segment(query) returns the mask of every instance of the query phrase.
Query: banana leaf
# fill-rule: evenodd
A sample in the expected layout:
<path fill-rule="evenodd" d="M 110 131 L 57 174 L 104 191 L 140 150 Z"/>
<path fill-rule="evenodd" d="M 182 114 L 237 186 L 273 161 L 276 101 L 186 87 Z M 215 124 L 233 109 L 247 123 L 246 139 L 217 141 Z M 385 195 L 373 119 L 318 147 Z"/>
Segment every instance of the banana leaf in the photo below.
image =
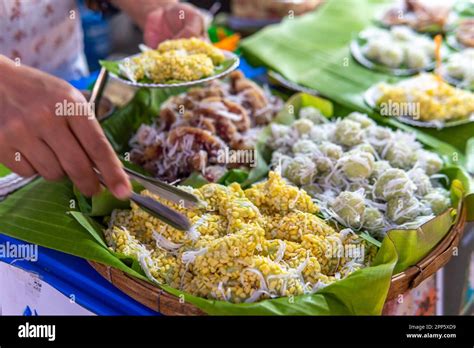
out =
<path fill-rule="evenodd" d="M 280 24 L 271 26 L 242 41 L 241 48 L 246 58 L 253 64 L 266 66 L 278 72 L 291 81 L 316 90 L 340 104 L 355 110 L 369 114 L 380 122 L 406 130 L 414 130 L 391 117 L 383 117 L 366 105 L 362 94 L 370 87 L 380 82 L 395 82 L 400 79 L 381 73 L 372 71 L 363 67 L 352 58 L 349 46 L 351 41 L 363 29 L 373 24 L 374 15 L 391 1 L 381 0 L 346 0 L 344 1 L 328 1 L 318 11 L 293 19 L 287 19 Z M 442 129 L 418 128 L 417 133 L 422 132 L 454 146 L 457 153 L 465 154 L 467 141 L 474 136 L 474 122 L 466 124 Z"/>
<path fill-rule="evenodd" d="M 471 179 L 469 175 L 464 168 L 456 164 L 449 155 L 453 151 L 452 146 L 445 144 L 439 140 L 423 135 L 417 139 L 428 149 L 439 154 L 445 160 L 445 166 L 441 172 L 449 178 L 451 183 L 451 190 L 452 208 L 428 222 L 416 230 L 393 230 L 389 231 L 383 241 L 390 239 L 394 246 L 397 252 L 398 260 L 394 270 L 395 274 L 403 271 L 421 260 L 446 236 L 453 224 L 457 223 L 459 217 L 457 213 L 463 203 L 473 208 L 472 202 L 468 202 L 466 197 L 472 184 Z M 295 95 L 289 100 L 276 118 L 276 122 L 288 125 L 294 122 L 301 108 L 311 106 L 320 110 L 327 118 L 332 117 L 332 106 L 327 106 L 332 102 L 306 94 L 299 93 Z M 265 142 L 269 132 L 265 132 L 261 141 Z M 324 109 L 319 109 L 323 105 Z M 420 133 L 414 133 L 418 136 Z"/>

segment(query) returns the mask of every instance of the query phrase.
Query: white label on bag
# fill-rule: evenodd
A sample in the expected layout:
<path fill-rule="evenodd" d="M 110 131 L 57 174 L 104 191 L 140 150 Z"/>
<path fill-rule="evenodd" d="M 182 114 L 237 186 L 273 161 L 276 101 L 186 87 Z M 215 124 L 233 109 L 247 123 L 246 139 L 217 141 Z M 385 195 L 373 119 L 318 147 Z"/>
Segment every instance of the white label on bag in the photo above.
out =
<path fill-rule="evenodd" d="M 95 314 L 79 305 L 44 281 L 36 274 L 2 262 L 0 262 L 0 315 L 24 315 L 28 316 L 43 315 L 93 315 Z"/>

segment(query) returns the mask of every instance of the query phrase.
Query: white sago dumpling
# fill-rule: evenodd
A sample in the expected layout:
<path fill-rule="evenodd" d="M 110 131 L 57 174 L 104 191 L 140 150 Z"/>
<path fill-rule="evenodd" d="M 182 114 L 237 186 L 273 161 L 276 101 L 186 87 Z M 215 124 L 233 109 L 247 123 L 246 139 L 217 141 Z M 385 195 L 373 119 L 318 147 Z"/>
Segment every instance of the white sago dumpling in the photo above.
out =
<path fill-rule="evenodd" d="M 421 214 L 422 206 L 418 199 L 412 196 L 404 196 L 402 197 L 395 197 L 390 199 L 387 204 L 387 209 L 386 214 L 388 218 L 392 221 L 397 224 L 403 224 L 412 221 Z"/>
<path fill-rule="evenodd" d="M 328 122 L 328 119 L 322 114 L 320 110 L 316 108 L 311 106 L 307 106 L 300 109 L 299 114 L 299 118 L 302 119 L 307 119 L 311 121 L 315 124 L 320 124 Z"/>
<path fill-rule="evenodd" d="M 387 42 L 383 48 L 380 55 L 379 60 L 381 63 L 389 67 L 396 68 L 400 67 L 404 60 L 404 52 L 400 45 L 393 42 Z"/>
<path fill-rule="evenodd" d="M 465 86 L 469 88 L 474 89 L 474 67 L 473 67 L 470 69 L 465 71 L 463 83 L 463 86 Z"/>
<path fill-rule="evenodd" d="M 297 156 L 290 161 L 287 165 L 284 174 L 289 180 L 298 185 L 305 185 L 309 184 L 313 182 L 317 174 L 317 170 L 316 165 L 309 157 L 305 156 Z"/>
<path fill-rule="evenodd" d="M 446 65 L 446 69 L 448 74 L 456 79 L 460 79 L 459 80 L 463 79 L 464 75 L 465 68 L 464 65 L 461 60 L 457 59 L 451 59 L 449 63 L 447 64 Z"/>
<path fill-rule="evenodd" d="M 320 143 L 327 140 L 329 135 L 327 130 L 326 127 L 322 127 L 321 125 L 317 125 L 313 126 L 309 134 L 309 139 L 316 143 Z"/>
<path fill-rule="evenodd" d="M 344 177 L 341 175 L 336 174 L 338 173 L 323 173 L 323 175 L 318 175 L 317 178 L 317 183 L 324 187 L 339 188 L 344 186 L 345 184 Z"/>
<path fill-rule="evenodd" d="M 390 31 L 394 39 L 400 41 L 408 41 L 412 39 L 416 34 L 412 29 L 406 26 L 393 26 Z"/>
<path fill-rule="evenodd" d="M 377 152 L 373 146 L 368 143 L 364 143 L 357 145 L 354 147 L 352 151 L 356 151 L 365 152 L 372 154 L 375 158 L 377 156 Z"/>
<path fill-rule="evenodd" d="M 365 191 L 365 197 L 367 201 L 367 195 L 370 195 L 370 188 L 366 181 L 353 181 L 351 182 L 349 182 L 347 186 L 346 191 L 349 191 L 354 192 L 359 190 L 363 190 L 364 193 Z"/>
<path fill-rule="evenodd" d="M 271 124 L 270 129 L 271 134 L 268 141 L 268 145 L 273 149 L 277 149 L 281 147 L 286 147 L 288 143 L 293 143 L 294 139 L 298 137 L 290 126 L 283 125 L 279 124 Z"/>
<path fill-rule="evenodd" d="M 289 135 L 291 132 L 291 127 L 286 125 L 276 124 L 278 123 L 274 123 L 272 124 L 271 125 L 271 132 L 274 137 L 283 137 Z"/>
<path fill-rule="evenodd" d="M 311 120 L 307 119 L 298 119 L 293 123 L 292 127 L 297 131 L 299 135 L 303 135 L 308 134 L 310 133 L 312 128 L 313 128 L 314 124 Z"/>
<path fill-rule="evenodd" d="M 272 154 L 271 165 L 272 168 L 276 170 L 277 169 L 281 170 L 282 173 L 284 173 L 288 165 L 293 159 L 293 158 L 287 155 L 277 151 Z"/>
<path fill-rule="evenodd" d="M 363 38 L 367 40 L 380 39 L 386 39 L 390 37 L 390 33 L 386 30 L 381 28 L 375 27 L 371 27 L 364 30 L 360 33 L 361 38 Z"/>
<path fill-rule="evenodd" d="M 345 118 L 356 122 L 360 124 L 362 128 L 367 128 L 375 125 L 375 122 L 372 120 L 365 114 L 357 112 L 352 112 Z"/>
<path fill-rule="evenodd" d="M 328 142 L 323 143 L 319 145 L 319 150 L 326 156 L 332 159 L 333 160 L 337 160 L 342 157 L 343 153 L 343 151 L 342 147 L 336 144 Z"/>
<path fill-rule="evenodd" d="M 361 125 L 357 122 L 351 120 L 345 119 L 341 121 L 336 125 L 335 135 L 335 139 L 337 143 L 343 145 L 351 147 L 360 144 L 363 140 L 363 136 L 362 129 Z"/>
<path fill-rule="evenodd" d="M 392 167 L 398 168 L 405 169 L 412 167 L 416 160 L 415 154 L 412 148 L 401 142 L 393 142 L 387 149 L 384 158 L 386 160 L 390 163 Z"/>
<path fill-rule="evenodd" d="M 375 127 L 370 127 L 364 130 L 364 135 L 369 144 L 371 144 L 377 151 L 380 155 L 383 151 L 389 144 L 393 137 L 393 132 L 389 128 L 378 126 L 373 126 Z"/>
<path fill-rule="evenodd" d="M 335 198 L 331 204 L 331 207 L 334 211 L 344 223 L 346 226 L 358 229 L 362 227 L 362 222 L 365 210 L 365 201 L 364 197 L 362 193 L 357 191 L 355 192 L 346 191 L 342 192 Z"/>
<path fill-rule="evenodd" d="M 406 62 L 408 67 L 414 69 L 424 68 L 424 67 L 428 66 L 430 62 L 430 58 L 424 50 L 419 48 L 413 47 L 414 48 L 407 49 L 406 52 Z"/>
<path fill-rule="evenodd" d="M 377 208 L 371 207 L 366 207 L 363 217 L 363 227 L 367 230 L 372 234 L 380 235 L 384 229 L 385 223 L 384 217 L 382 213 Z"/>
<path fill-rule="evenodd" d="M 371 177 L 377 179 L 382 175 L 388 170 L 392 168 L 389 162 L 387 161 L 381 160 L 383 161 L 375 161 L 373 171 Z"/>
<path fill-rule="evenodd" d="M 403 170 L 395 168 L 387 170 L 380 176 L 375 185 L 375 193 L 378 198 L 382 199 L 387 201 L 393 198 L 404 196 L 412 196 L 416 188 L 416 187 Z"/>
<path fill-rule="evenodd" d="M 302 140 L 298 140 L 292 147 L 292 150 L 294 154 L 312 154 L 318 152 L 318 145 L 316 145 L 313 141 L 306 139 L 300 139 Z"/>
<path fill-rule="evenodd" d="M 439 172 L 443 167 L 443 161 L 440 156 L 432 152 L 424 150 L 418 150 L 416 153 L 416 162 L 417 166 L 423 169 L 426 173 L 426 174 L 430 176 Z"/>
<path fill-rule="evenodd" d="M 427 54 L 430 59 L 434 58 L 435 54 L 436 45 L 434 41 L 434 40 L 431 39 L 426 37 L 420 37 L 415 40 L 415 42 L 412 46 L 418 48 L 422 50 Z"/>
<path fill-rule="evenodd" d="M 319 173 L 325 173 L 331 171 L 334 166 L 334 162 L 330 158 L 326 156 L 316 155 L 317 156 L 313 156 L 313 159 L 316 164 L 317 169 Z"/>
<path fill-rule="evenodd" d="M 342 166 L 342 169 L 347 178 L 354 180 L 359 180 L 369 178 L 373 171 L 374 164 L 375 160 L 373 155 L 371 153 L 360 151 L 352 151 L 339 160 Z"/>
<path fill-rule="evenodd" d="M 436 216 L 442 213 L 451 206 L 451 202 L 449 196 L 449 192 L 441 188 L 437 188 L 429 193 L 423 197 L 423 201 L 429 205 L 432 211 Z"/>
<path fill-rule="evenodd" d="M 362 52 L 364 56 L 370 60 L 374 61 L 378 61 L 383 50 L 385 46 L 385 39 L 380 39 L 376 38 L 378 39 L 372 39 L 367 42 L 362 48 Z"/>
<path fill-rule="evenodd" d="M 313 184 L 304 185 L 300 188 L 302 189 L 312 197 L 315 197 L 319 195 L 323 194 L 323 191 L 319 185 L 312 183 Z"/>
<path fill-rule="evenodd" d="M 334 167 L 335 163 L 343 154 L 342 148 L 338 145 L 328 142 L 324 142 L 318 146 L 318 152 L 313 158 L 317 166 L 318 172 L 322 173 L 330 171 Z"/>
<path fill-rule="evenodd" d="M 423 196 L 433 190 L 433 187 L 430 179 L 426 174 L 421 168 L 414 168 L 407 172 L 407 174 L 411 181 L 415 184 L 416 188 L 416 194 L 420 196 Z"/>

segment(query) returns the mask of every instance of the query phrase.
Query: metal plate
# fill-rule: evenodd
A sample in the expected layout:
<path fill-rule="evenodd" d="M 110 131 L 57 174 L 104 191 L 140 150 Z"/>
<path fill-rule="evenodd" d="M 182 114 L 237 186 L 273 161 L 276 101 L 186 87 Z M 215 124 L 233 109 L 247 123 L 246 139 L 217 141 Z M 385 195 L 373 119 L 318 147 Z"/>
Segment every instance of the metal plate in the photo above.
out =
<path fill-rule="evenodd" d="M 351 42 L 350 48 L 352 56 L 358 63 L 367 68 L 371 70 L 376 71 L 395 76 L 412 76 L 424 72 L 433 70 L 436 66 L 436 62 L 434 60 L 428 65 L 422 68 L 391 68 L 374 62 L 365 57 L 366 56 L 362 53 L 361 42 L 361 38 L 357 38 Z M 442 54 L 446 52 L 445 50 L 442 50 Z"/>
<path fill-rule="evenodd" d="M 184 82 L 176 83 L 160 83 L 162 84 L 148 83 L 134 82 L 117 75 L 113 73 L 108 73 L 111 77 L 119 81 L 128 85 L 136 87 L 157 88 L 168 88 L 187 87 L 196 85 L 211 81 L 217 79 L 221 78 L 227 75 L 238 68 L 240 64 L 240 59 L 237 55 L 232 52 L 222 50 L 223 53 L 227 60 L 233 60 L 232 65 L 224 71 L 206 78 L 201 79 L 193 81 Z M 129 59 L 139 55 L 137 54 L 129 57 L 127 58 Z"/>
<path fill-rule="evenodd" d="M 440 129 L 458 126 L 469 123 L 474 122 L 474 114 L 469 118 L 451 121 L 446 122 L 440 121 L 423 121 L 417 120 L 411 117 L 406 116 L 394 117 L 396 120 L 411 126 L 419 127 L 424 128 L 433 128 Z M 380 108 L 376 104 L 375 94 L 377 86 L 375 85 L 368 89 L 364 94 L 364 99 L 365 103 L 375 111 L 380 112 Z"/>

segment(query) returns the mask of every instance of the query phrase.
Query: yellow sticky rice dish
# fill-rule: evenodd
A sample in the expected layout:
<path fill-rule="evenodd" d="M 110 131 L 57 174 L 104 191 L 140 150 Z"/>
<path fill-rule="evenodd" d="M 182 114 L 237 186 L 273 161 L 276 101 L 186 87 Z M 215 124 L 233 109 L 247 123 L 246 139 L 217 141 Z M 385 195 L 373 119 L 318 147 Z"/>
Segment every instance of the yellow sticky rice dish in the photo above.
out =
<path fill-rule="evenodd" d="M 245 191 L 236 183 L 226 187 L 218 184 L 208 184 L 198 189 L 182 187 L 197 196 L 203 202 L 199 208 L 187 209 L 163 200 L 144 190 L 142 194 L 153 198 L 186 215 L 192 223 L 192 229 L 187 232 L 181 232 L 161 222 L 133 204 L 131 210 L 116 210 L 112 215 L 105 236 L 110 249 L 139 261 L 142 268 L 150 279 L 200 297 L 229 301 L 234 303 L 249 302 L 284 296 L 293 296 L 313 292 L 338 280 L 367 265 L 376 251 L 350 230 L 337 231 L 316 215 L 319 209 L 306 192 L 289 184 L 276 173 L 271 172 L 267 181 L 255 185 Z"/>
<path fill-rule="evenodd" d="M 420 74 L 419 76 L 406 80 L 394 85 L 383 83 L 378 86 L 377 91 L 378 97 L 376 98 L 378 106 L 389 103 L 401 105 L 408 103 L 413 103 L 413 105 L 419 105 L 419 119 L 423 121 L 444 121 L 468 118 L 474 116 L 474 93 L 454 87 L 443 81 L 439 81 L 435 75 L 431 74 Z"/>
<path fill-rule="evenodd" d="M 122 63 L 120 67 L 122 73 L 127 77 L 133 81 L 140 81 L 146 78 L 156 83 L 165 83 L 171 81 L 176 81 L 185 82 L 198 80 L 212 75 L 216 66 L 224 63 L 225 57 L 221 51 L 210 44 L 197 38 L 190 39 L 183 39 L 166 41 L 159 45 L 156 50 L 149 50 L 131 59 L 131 61 Z"/>

